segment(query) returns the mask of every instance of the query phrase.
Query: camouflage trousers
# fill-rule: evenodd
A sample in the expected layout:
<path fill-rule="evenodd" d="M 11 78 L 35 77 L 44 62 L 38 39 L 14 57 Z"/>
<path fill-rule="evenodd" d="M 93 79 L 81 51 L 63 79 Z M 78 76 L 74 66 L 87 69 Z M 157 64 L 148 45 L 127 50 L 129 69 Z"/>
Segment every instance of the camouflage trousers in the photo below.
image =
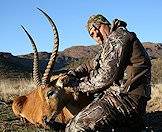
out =
<path fill-rule="evenodd" d="M 138 122 L 142 120 L 138 118 L 145 112 L 147 101 L 145 101 L 141 100 L 141 97 L 128 95 L 128 94 L 119 95 L 114 92 L 110 91 L 106 91 L 103 96 L 96 99 L 75 116 L 67 125 L 65 131 L 66 132 L 71 132 L 98 131 L 102 131 L 106 130 L 106 132 L 113 130 L 111 129 L 113 128 L 132 124 L 136 121 Z"/>

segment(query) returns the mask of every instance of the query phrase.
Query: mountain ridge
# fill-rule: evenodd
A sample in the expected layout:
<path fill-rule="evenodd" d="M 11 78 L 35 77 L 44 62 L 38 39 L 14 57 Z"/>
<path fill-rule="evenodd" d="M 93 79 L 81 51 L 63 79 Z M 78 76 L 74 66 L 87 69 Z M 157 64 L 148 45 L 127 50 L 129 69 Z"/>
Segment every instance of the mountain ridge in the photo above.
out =
<path fill-rule="evenodd" d="M 0 78 L 18 78 L 16 77 L 20 76 L 20 78 L 24 76 L 28 78 L 28 77 L 32 75 L 33 59 L 33 53 L 29 53 L 29 54 L 15 56 L 10 53 L 6 52 L 0 52 Z M 73 46 L 64 50 L 65 51 L 59 51 L 58 54 L 54 68 L 55 71 L 63 70 L 68 68 L 72 66 L 71 65 L 73 62 L 73 66 L 77 64 L 79 65 L 81 63 L 87 61 L 87 60 L 92 58 L 96 55 L 100 48 L 100 46 L 97 46 L 94 45 L 90 46 Z M 144 42 L 143 44 L 151 59 L 153 59 L 162 58 L 162 43 L 158 43 Z M 45 69 L 51 54 L 52 53 L 46 52 L 39 52 L 38 54 L 39 58 L 40 68 L 41 73 L 43 73 L 44 69 Z"/>

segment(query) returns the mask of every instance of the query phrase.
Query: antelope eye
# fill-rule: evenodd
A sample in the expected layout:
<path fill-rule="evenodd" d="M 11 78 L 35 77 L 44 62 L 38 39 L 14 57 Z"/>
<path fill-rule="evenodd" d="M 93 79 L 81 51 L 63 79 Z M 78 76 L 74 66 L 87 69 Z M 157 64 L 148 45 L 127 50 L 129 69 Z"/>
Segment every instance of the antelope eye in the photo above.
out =
<path fill-rule="evenodd" d="M 51 90 L 47 92 L 47 96 L 48 98 L 53 97 L 55 97 L 57 95 L 58 91 L 53 91 Z"/>

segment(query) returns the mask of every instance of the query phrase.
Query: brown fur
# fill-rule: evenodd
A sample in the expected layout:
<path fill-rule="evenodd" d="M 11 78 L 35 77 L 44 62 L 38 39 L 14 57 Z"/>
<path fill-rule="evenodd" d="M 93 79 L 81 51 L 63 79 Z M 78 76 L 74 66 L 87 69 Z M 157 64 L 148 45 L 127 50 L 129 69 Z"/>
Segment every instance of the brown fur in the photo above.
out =
<path fill-rule="evenodd" d="M 92 101 L 92 97 L 89 96 L 89 97 L 85 94 L 81 94 L 78 96 L 78 100 L 75 100 L 73 94 L 73 92 L 65 91 L 65 89 L 54 88 L 53 86 L 49 86 L 43 87 L 40 86 L 28 94 L 23 96 L 17 97 L 13 100 L 12 109 L 16 116 L 25 118 L 26 119 L 33 124 L 38 125 L 38 124 L 43 126 L 47 128 L 47 125 L 45 121 L 45 117 L 47 117 L 48 121 L 52 119 L 52 118 L 57 120 L 56 121 L 61 123 L 65 123 L 65 124 L 78 113 L 81 109 L 87 105 Z M 53 97 L 47 98 L 47 92 L 50 91 L 58 91 L 57 95 L 56 95 Z"/>
<path fill-rule="evenodd" d="M 39 124 L 40 124 L 45 127 L 46 127 L 46 125 L 43 118 L 46 116 L 48 117 L 46 118 L 50 118 L 50 114 L 52 114 L 53 107 L 52 104 L 54 104 L 50 102 L 50 99 L 48 103 L 47 102 L 45 98 L 45 95 L 48 90 L 48 87 L 42 88 L 43 87 L 39 87 L 28 94 L 27 95 L 18 97 L 14 99 L 12 106 L 13 111 L 17 117 L 18 116 L 25 118 L 30 122 L 36 125 Z"/>
<path fill-rule="evenodd" d="M 47 128 L 49 123 L 51 119 L 57 119 L 58 122 L 65 123 L 68 121 L 85 106 L 91 101 L 91 98 L 83 94 L 79 95 L 78 100 L 78 101 L 75 100 L 74 95 L 74 91 L 69 91 L 69 88 L 65 89 L 63 86 L 65 80 L 66 82 L 68 78 L 62 75 L 56 76 L 52 79 L 50 80 L 51 76 L 50 72 L 51 72 L 55 62 L 58 50 L 59 42 L 58 33 L 56 27 L 56 26 L 52 20 L 45 12 L 38 8 L 38 10 L 42 12 L 48 20 L 51 26 L 52 26 L 54 38 L 54 47 L 46 69 L 43 75 L 42 80 L 39 74 L 38 54 L 36 46 L 33 39 L 32 38 L 25 28 L 22 26 L 23 29 L 29 38 L 33 48 L 34 53 L 33 70 L 33 78 L 35 85 L 36 83 L 36 88 L 32 91 L 26 95 L 18 97 L 17 97 L 13 100 L 12 109 L 16 116 L 25 118 L 27 120 L 33 124 L 38 125 L 42 125 L 42 126 Z"/>

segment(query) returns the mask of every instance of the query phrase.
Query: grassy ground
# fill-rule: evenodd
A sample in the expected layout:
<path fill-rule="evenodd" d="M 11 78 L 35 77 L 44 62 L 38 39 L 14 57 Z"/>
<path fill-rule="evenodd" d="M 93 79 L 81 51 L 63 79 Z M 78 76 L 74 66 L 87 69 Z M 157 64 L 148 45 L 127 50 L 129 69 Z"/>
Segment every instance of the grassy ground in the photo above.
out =
<path fill-rule="evenodd" d="M 42 128 L 39 128 L 29 123 L 25 123 L 15 116 L 12 111 L 11 107 L 11 103 L 10 101 L 17 95 L 22 95 L 30 91 L 34 88 L 34 85 L 32 81 L 30 80 L 26 80 L 12 81 L 12 82 L 9 80 L 2 80 L 4 81 L 0 81 L 0 132 L 3 131 L 7 132 L 14 131 L 18 132 L 16 131 L 22 132 L 20 131 L 29 132 L 34 132 L 55 131 L 53 130 L 46 130 Z M 147 108 L 147 112 L 148 112 L 144 118 L 146 126 L 147 126 L 149 130 L 147 131 L 151 131 L 151 129 L 155 132 L 157 132 L 162 131 L 162 95 L 162 84 L 158 84 L 160 85 L 155 85 L 152 89 L 152 98 L 149 102 Z"/>
<path fill-rule="evenodd" d="M 31 125 L 24 123 L 21 121 L 16 117 L 14 115 L 11 108 L 11 105 L 1 104 L 0 107 L 0 127 L 1 125 L 0 130 L 1 132 L 4 131 L 27 131 L 25 132 L 33 131 L 37 131 L 37 129 L 32 125 Z"/>
<path fill-rule="evenodd" d="M 13 100 L 14 97 L 17 96 L 23 95 L 32 90 L 33 88 L 34 90 L 34 85 L 32 80 L 23 79 L 15 80 L 11 80 L 8 79 L 4 80 L 0 80 L 0 99 L 6 101 Z"/>
<path fill-rule="evenodd" d="M 44 129 L 42 129 L 42 130 L 28 123 L 23 123 L 20 119 L 16 117 L 12 111 L 11 106 L 12 101 L 15 96 L 22 95 L 26 93 L 34 88 L 32 81 L 23 79 L 23 80 L 14 81 L 8 80 L 1 80 L 0 83 L 0 132 L 3 131 L 7 132 L 10 131 L 16 131 L 14 132 L 21 131 L 27 132 L 32 131 L 44 131 Z"/>

